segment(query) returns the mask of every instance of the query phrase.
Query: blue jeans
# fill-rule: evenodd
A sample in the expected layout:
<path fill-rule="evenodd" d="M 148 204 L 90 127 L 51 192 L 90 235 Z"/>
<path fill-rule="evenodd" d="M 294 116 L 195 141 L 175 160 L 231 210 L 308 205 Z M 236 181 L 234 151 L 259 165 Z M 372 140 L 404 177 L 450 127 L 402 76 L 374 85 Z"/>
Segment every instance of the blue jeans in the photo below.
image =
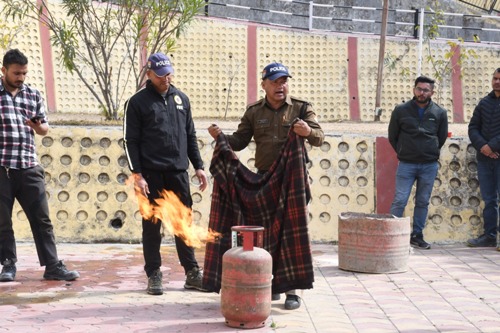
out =
<path fill-rule="evenodd" d="M 477 168 L 478 170 L 478 176 L 480 188 L 480 192 L 485 204 L 483 211 L 484 229 L 484 234 L 496 237 L 498 229 L 498 218 L 500 182 L 500 161 L 496 160 L 486 160 L 488 161 L 478 160 Z"/>
<path fill-rule="evenodd" d="M 389 213 L 397 217 L 402 217 L 410 195 L 413 185 L 416 181 L 415 205 L 413 217 L 413 230 L 412 235 L 419 234 L 421 235 L 427 218 L 429 201 L 438 169 L 438 165 L 437 161 L 428 163 L 410 163 L 400 161 L 396 172 L 395 193 L 394 199 Z"/>

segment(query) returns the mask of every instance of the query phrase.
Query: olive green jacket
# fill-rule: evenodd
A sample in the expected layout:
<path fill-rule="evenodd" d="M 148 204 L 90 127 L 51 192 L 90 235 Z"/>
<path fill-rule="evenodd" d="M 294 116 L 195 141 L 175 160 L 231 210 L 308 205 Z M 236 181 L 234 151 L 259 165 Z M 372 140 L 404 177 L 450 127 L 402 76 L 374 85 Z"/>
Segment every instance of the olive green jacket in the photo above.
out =
<path fill-rule="evenodd" d="M 264 98 L 248 106 L 237 129 L 232 135 L 228 135 L 228 140 L 231 147 L 234 151 L 239 151 L 247 147 L 253 137 L 256 145 L 255 160 L 255 166 L 260 172 L 268 170 L 272 164 L 277 158 L 283 145 L 286 141 L 291 125 L 296 118 L 300 118 L 306 122 L 312 130 L 309 136 L 306 138 L 312 146 L 319 146 L 323 143 L 324 137 L 324 133 L 316 119 L 316 115 L 313 110 L 311 105 L 306 101 L 289 96 L 287 96 L 285 104 L 277 110 L 275 110 L 269 106 Z"/>

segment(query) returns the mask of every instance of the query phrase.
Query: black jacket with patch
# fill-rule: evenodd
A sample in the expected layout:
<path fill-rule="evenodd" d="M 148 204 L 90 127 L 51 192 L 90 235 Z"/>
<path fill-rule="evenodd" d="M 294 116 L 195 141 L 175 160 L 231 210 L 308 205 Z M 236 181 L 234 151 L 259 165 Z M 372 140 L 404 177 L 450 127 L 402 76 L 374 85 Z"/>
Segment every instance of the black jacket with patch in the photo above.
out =
<path fill-rule="evenodd" d="M 149 81 L 145 87 L 132 96 L 125 104 L 125 111 L 123 132 L 124 136 L 124 146 L 128 161 L 130 170 L 135 173 L 141 173 L 143 168 L 158 171 L 187 171 L 190 160 L 195 169 L 203 169 L 203 164 L 198 147 L 196 134 L 192 116 L 189 98 L 171 84 L 165 98 L 157 92 Z"/>

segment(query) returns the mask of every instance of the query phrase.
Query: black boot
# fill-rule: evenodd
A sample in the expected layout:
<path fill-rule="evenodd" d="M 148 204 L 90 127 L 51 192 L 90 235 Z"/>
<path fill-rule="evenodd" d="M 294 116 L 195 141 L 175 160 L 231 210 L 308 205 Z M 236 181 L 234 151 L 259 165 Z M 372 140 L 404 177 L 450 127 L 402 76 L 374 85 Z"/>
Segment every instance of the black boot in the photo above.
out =
<path fill-rule="evenodd" d="M 58 280 L 71 281 L 76 279 L 80 277 L 79 273 L 76 271 L 69 271 L 61 260 L 56 263 L 51 265 L 47 265 L 43 276 L 45 280 Z"/>
<path fill-rule="evenodd" d="M 7 282 L 14 281 L 16 274 L 17 268 L 16 270 L 15 261 L 10 259 L 6 259 L 2 264 L 3 266 L 2 270 L 0 274 L 0 282 Z"/>

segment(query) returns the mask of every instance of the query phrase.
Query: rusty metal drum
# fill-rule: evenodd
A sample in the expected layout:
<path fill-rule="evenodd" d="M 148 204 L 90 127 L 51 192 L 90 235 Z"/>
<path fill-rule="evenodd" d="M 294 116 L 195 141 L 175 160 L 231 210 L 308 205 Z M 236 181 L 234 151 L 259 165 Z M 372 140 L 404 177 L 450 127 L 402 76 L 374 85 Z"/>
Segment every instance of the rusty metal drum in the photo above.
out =
<path fill-rule="evenodd" d="M 399 218 L 389 214 L 369 214 L 348 212 L 339 214 L 338 233 L 339 237 L 338 246 L 338 250 L 339 268 L 344 270 L 369 273 L 398 273 L 407 271 L 410 248 L 410 237 L 411 229 L 409 217 Z"/>
<path fill-rule="evenodd" d="M 221 310 L 227 326 L 241 328 L 256 328 L 263 327 L 271 312 L 272 257 L 267 251 L 259 247 L 254 247 L 254 239 L 257 246 L 262 246 L 262 235 L 264 228 L 257 226 L 233 226 L 232 231 L 232 243 L 233 247 L 224 254 L 222 260 L 221 295 Z M 242 236 L 243 246 L 236 246 L 238 234 Z M 253 237 L 257 232 L 257 238 Z"/>

